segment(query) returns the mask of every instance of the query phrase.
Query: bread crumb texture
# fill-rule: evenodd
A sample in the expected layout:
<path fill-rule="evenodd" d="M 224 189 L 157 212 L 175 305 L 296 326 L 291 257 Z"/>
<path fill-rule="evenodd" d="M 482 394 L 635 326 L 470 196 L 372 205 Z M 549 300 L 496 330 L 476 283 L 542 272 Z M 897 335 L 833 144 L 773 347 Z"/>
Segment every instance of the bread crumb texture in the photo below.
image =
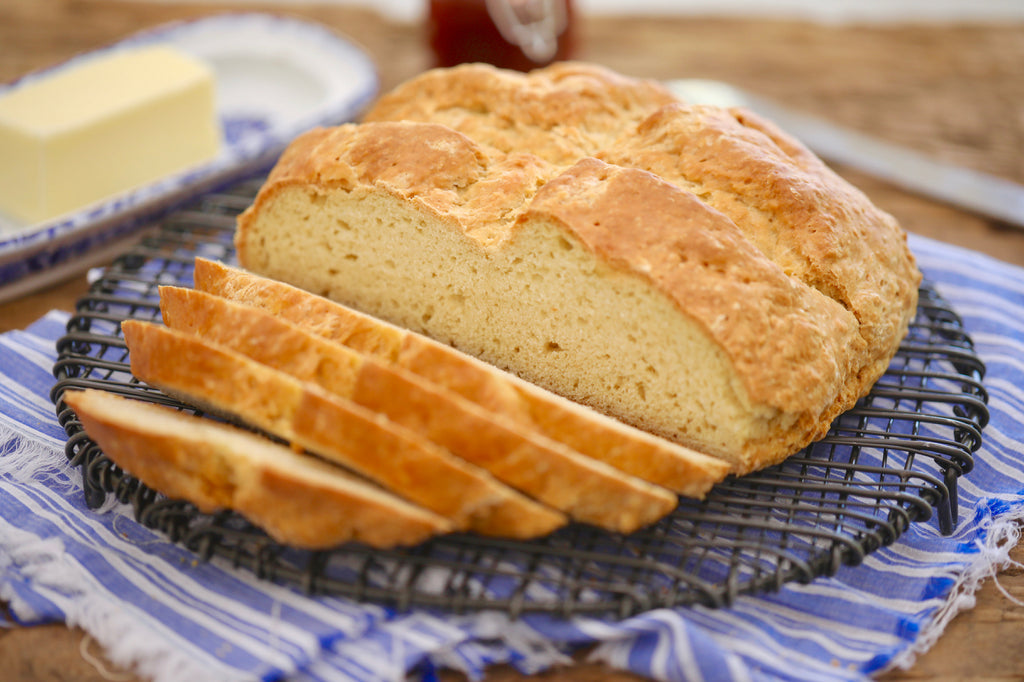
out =
<path fill-rule="evenodd" d="M 429 71 L 382 97 L 360 123 L 307 132 L 287 148 L 251 207 L 240 216 L 236 236 L 240 264 L 251 271 L 307 289 L 448 344 L 631 425 L 726 460 L 738 474 L 775 463 L 824 435 L 833 419 L 854 404 L 884 372 L 915 313 L 920 276 L 900 225 L 788 135 L 750 111 L 687 105 L 654 82 L 632 79 L 591 64 L 562 63 L 525 74 L 475 64 Z"/>

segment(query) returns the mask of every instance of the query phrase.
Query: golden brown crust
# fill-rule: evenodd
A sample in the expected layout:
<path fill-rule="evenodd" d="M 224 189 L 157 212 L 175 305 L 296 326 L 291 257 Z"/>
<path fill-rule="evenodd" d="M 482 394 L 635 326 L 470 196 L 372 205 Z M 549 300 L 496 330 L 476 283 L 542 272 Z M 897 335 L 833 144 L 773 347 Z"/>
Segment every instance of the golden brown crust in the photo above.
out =
<path fill-rule="evenodd" d="M 404 122 L 400 121 L 361 126 L 348 124 L 329 129 L 317 128 L 302 134 L 284 152 L 268 178 L 268 182 L 283 185 L 299 182 L 304 184 L 310 182 L 349 189 L 361 183 L 374 182 L 401 192 L 409 192 L 428 197 L 436 193 L 466 187 L 478 180 L 487 160 L 481 148 L 465 135 L 438 124 Z"/>
<path fill-rule="evenodd" d="M 495 221 L 506 215 L 551 174 L 550 166 L 533 157 L 500 158 L 497 167 L 485 175 L 492 162 L 481 147 L 463 134 L 435 123 L 383 122 L 361 126 L 349 124 L 330 129 L 314 129 L 299 137 L 282 156 L 267 181 L 278 192 L 297 185 L 350 190 L 360 186 L 374 185 L 414 202 L 442 218 L 452 212 L 484 211 Z M 261 192 L 240 220 L 259 213 L 273 195 Z M 246 230 L 236 234 L 236 247 L 240 254 L 249 253 Z M 462 225 L 453 222 L 454 229 L 463 229 Z M 472 201 L 467 208 L 467 191 Z"/>
<path fill-rule="evenodd" d="M 675 100 L 671 93 L 655 82 L 627 78 L 597 65 L 578 63 L 561 63 L 526 75 L 479 64 L 462 65 L 450 70 L 430 71 L 383 96 L 364 116 L 364 121 L 415 121 L 441 124 L 504 153 L 544 148 L 544 159 L 556 164 L 569 164 L 610 142 L 658 108 Z"/>
<path fill-rule="evenodd" d="M 535 430 L 582 453 L 642 479 L 692 497 L 701 497 L 728 472 L 728 466 L 719 460 L 693 452 L 608 419 L 448 347 L 297 288 L 235 268 L 201 258 L 196 260 L 195 288 L 261 308 L 326 339 L 338 342 L 444 387 L 522 429 Z"/>
<path fill-rule="evenodd" d="M 351 540 L 382 548 L 416 544 L 452 528 L 448 521 L 374 487 L 334 467 L 237 428 L 96 390 L 66 392 L 63 399 L 75 412 L 86 432 L 113 461 L 151 487 L 173 498 L 189 500 L 205 512 L 234 508 L 279 541 L 299 547 L 323 550 Z"/>

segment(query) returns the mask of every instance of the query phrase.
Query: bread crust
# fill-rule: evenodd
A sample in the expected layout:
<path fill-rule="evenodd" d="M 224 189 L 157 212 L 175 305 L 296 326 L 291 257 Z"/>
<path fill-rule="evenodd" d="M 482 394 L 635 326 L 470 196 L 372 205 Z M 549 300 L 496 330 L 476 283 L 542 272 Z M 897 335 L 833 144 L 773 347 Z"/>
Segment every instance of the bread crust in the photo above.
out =
<path fill-rule="evenodd" d="M 636 126 L 653 111 L 676 100 L 668 90 L 655 81 L 628 78 L 598 65 L 579 62 L 563 62 L 526 74 L 500 69 L 484 64 L 467 64 L 444 70 L 432 70 L 399 86 L 379 99 L 364 115 L 365 122 L 409 121 L 441 124 L 503 154 L 543 148 L 545 160 L 557 165 L 569 165 L 614 141 L 622 132 Z"/>
<path fill-rule="evenodd" d="M 379 548 L 414 545 L 452 529 L 448 520 L 408 503 L 334 467 L 235 427 L 93 389 L 67 391 L 63 396 L 91 438 L 111 460 L 155 490 L 172 498 L 189 500 L 207 514 L 224 509 L 236 510 L 281 542 L 308 549 L 326 549 L 352 540 Z"/>

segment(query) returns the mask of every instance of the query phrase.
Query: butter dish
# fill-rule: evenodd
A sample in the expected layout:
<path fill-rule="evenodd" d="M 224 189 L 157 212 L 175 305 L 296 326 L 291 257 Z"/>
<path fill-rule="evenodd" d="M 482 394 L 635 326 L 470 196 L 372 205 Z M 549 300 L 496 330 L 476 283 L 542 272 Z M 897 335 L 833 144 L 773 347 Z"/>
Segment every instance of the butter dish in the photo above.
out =
<path fill-rule="evenodd" d="M 354 118 L 377 93 L 378 81 L 374 65 L 362 50 L 326 28 L 310 22 L 260 13 L 239 13 L 168 24 L 132 36 L 94 52 L 81 55 L 52 68 L 27 75 L 13 83 L 0 86 L 0 95 L 102 54 L 163 43 L 205 62 L 215 72 L 217 112 L 224 142 L 218 155 L 209 161 L 45 222 L 30 225 L 0 213 L 0 302 L 23 295 L 111 258 L 136 236 L 144 225 L 190 198 L 268 167 L 292 138 L 313 126 L 335 124 Z"/>

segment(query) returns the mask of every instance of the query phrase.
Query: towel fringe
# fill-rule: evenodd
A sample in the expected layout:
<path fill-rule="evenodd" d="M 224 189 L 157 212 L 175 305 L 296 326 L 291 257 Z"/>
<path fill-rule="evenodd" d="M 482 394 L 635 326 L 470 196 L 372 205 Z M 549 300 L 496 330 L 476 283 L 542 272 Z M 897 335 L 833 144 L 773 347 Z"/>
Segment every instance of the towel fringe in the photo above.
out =
<path fill-rule="evenodd" d="M 1009 594 L 999 582 L 999 573 L 1007 568 L 1023 566 L 1008 556 L 1021 539 L 1021 523 L 1024 519 L 1024 509 L 1017 509 L 1001 516 L 997 519 L 989 518 L 981 522 L 982 537 L 975 541 L 979 551 L 975 559 L 965 567 L 945 603 L 936 613 L 930 622 L 922 628 L 914 643 L 895 656 L 882 672 L 898 669 L 906 670 L 912 667 L 919 656 L 928 651 L 940 638 L 949 624 L 958 615 L 975 607 L 977 593 L 987 579 L 992 579 L 999 590 L 1012 602 L 1024 606 L 1023 602 Z"/>
<path fill-rule="evenodd" d="M 124 605 L 99 597 L 104 591 L 87 577 L 83 568 L 69 554 L 60 538 L 40 539 L 37 535 L 11 525 L 0 518 L 0 599 L 8 602 L 11 615 L 17 623 L 25 625 L 41 624 L 62 617 L 69 627 L 81 627 L 101 646 L 107 659 L 116 665 L 158 682 L 187 679 L 206 680 L 210 672 L 164 637 L 145 629 Z M 5 480 L 16 484 L 29 485 L 42 480 L 49 488 L 81 496 L 79 472 L 45 442 L 27 437 L 5 425 L 0 425 L 0 443 L 6 443 L 3 454 Z M 54 605 L 61 613 L 43 613 L 20 596 L 17 589 L 18 584 L 31 586 L 32 592 Z M 231 675 L 225 667 L 223 675 Z"/>

